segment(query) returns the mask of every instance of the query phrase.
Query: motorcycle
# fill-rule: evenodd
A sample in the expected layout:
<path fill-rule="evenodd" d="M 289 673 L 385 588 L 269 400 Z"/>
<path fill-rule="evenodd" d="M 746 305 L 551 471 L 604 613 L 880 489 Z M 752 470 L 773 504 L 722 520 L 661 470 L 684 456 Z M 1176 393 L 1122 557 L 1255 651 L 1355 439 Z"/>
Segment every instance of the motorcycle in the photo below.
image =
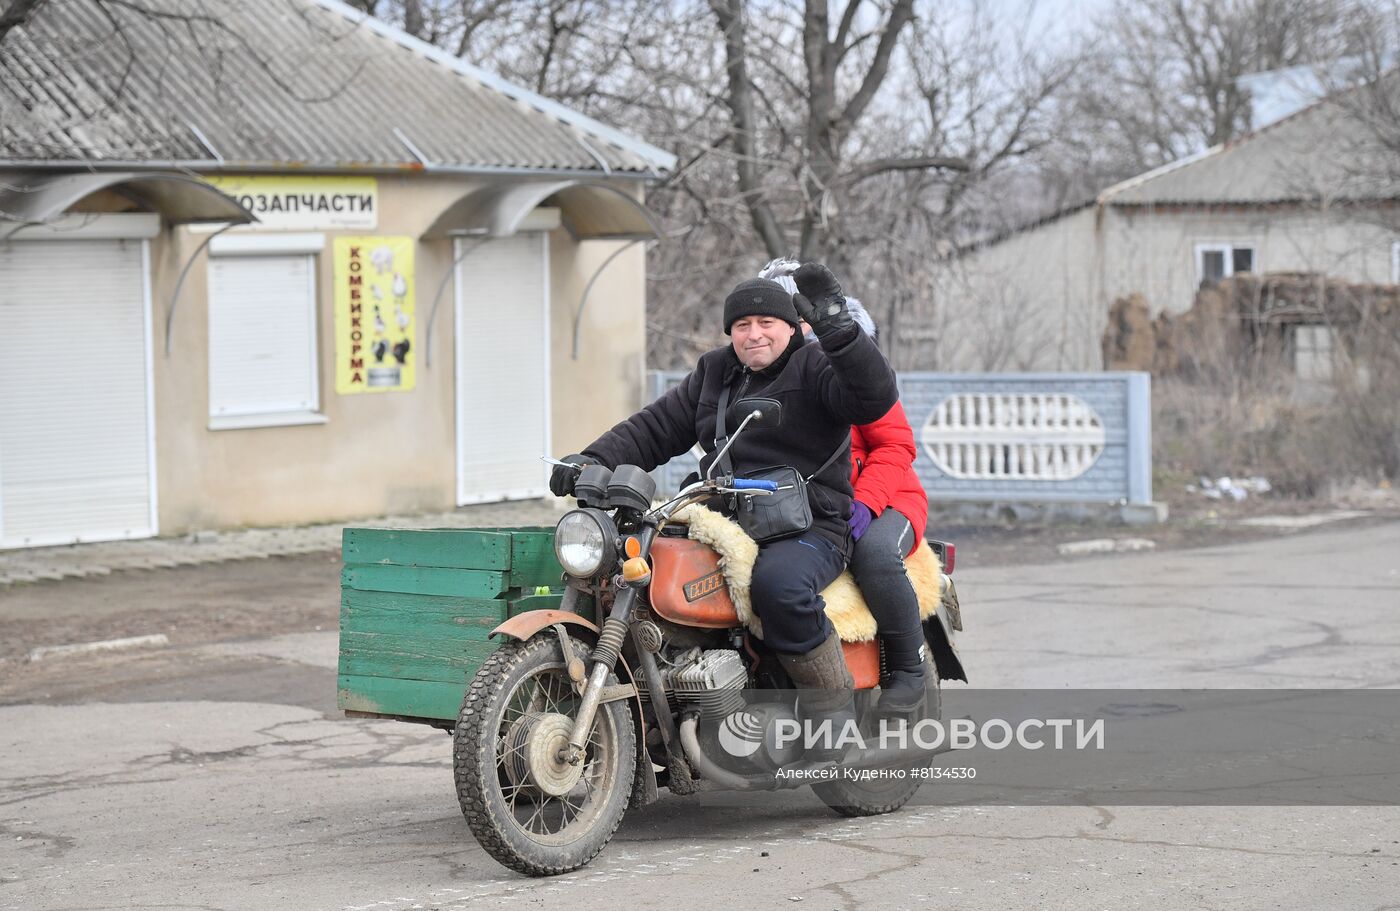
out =
<path fill-rule="evenodd" d="M 558 521 L 554 548 L 568 580 L 560 609 L 519 613 L 492 631 L 505 639 L 470 682 L 454 732 L 454 774 L 461 809 L 476 840 L 501 864 L 528 875 L 557 875 L 583 867 L 607 845 L 629 806 L 653 802 L 663 786 L 679 796 L 718 790 L 754 791 L 809 786 L 824 803 L 845 817 L 893 813 L 912 797 L 922 778 L 887 770 L 926 768 L 939 749 L 913 744 L 851 748 L 837 760 L 804 748 L 794 686 L 768 648 L 742 626 L 716 551 L 690 538 L 674 520 L 686 506 L 717 498 L 771 495 L 775 484 L 710 473 L 661 505 L 651 506 L 656 482 L 638 466 L 582 466 L 574 491 L 580 505 Z M 952 578 L 953 545 L 930 541 L 943 566 L 941 602 L 935 614 L 924 621 L 928 694 L 915 720 L 941 720 L 940 679 L 966 679 L 951 638 L 962 622 Z M 881 666 L 880 645 L 876 641 L 842 644 L 855 683 L 860 730 L 871 731 L 880 719 L 876 704 Z M 781 404 L 771 399 L 745 399 L 735 406 L 744 417 L 728 446 L 753 422 L 778 425 Z"/>

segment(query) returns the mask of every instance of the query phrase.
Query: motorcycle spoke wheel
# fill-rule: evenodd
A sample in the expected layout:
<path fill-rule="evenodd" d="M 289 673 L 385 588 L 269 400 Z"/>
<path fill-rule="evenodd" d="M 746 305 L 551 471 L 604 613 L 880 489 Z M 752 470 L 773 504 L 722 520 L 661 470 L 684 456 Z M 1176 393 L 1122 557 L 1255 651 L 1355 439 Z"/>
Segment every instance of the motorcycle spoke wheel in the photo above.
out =
<path fill-rule="evenodd" d="M 505 644 L 485 662 L 466 693 L 454 738 L 454 767 L 459 801 L 472 832 L 485 849 L 503 865 L 530 875 L 553 875 L 576 869 L 591 860 L 609 841 L 627 807 L 636 761 L 636 743 L 632 716 L 622 700 L 600 706 L 580 764 L 572 766 L 562 759 L 580 699 L 567 675 L 558 643 L 551 634 L 522 643 Z M 576 648 L 587 655 L 587 646 L 577 642 Z"/>

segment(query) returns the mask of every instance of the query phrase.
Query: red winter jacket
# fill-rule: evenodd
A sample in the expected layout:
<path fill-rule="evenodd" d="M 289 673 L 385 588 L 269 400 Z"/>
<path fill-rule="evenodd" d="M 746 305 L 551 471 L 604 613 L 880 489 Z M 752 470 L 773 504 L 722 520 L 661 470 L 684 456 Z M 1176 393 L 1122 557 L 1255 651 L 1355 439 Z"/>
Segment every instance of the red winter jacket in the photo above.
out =
<path fill-rule="evenodd" d="M 910 548 L 910 554 L 925 534 L 928 515 L 928 498 L 912 466 L 917 454 L 912 430 L 901 404 L 896 402 L 889 412 L 873 423 L 852 427 L 852 482 L 855 498 L 866 505 L 877 518 L 886 508 L 892 507 L 909 520 L 915 532 L 915 538 Z"/>

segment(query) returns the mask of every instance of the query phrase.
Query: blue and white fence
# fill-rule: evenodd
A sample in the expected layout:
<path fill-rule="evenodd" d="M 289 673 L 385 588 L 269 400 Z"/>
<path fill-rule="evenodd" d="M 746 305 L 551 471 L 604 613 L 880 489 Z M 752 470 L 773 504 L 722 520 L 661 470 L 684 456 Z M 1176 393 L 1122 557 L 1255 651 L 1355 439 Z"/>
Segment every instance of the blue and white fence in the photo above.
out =
<path fill-rule="evenodd" d="M 1113 503 L 1146 504 L 1151 502 L 1151 441 L 1150 376 L 1142 372 L 1005 374 L 904 373 L 899 376 L 901 398 L 920 450 L 914 467 L 932 501 L 1029 503 Z M 656 472 L 661 492 L 677 490 L 683 477 L 698 467 L 695 453 L 671 461 Z M 679 381 L 685 372 L 655 371 L 649 374 L 649 392 L 653 400 Z"/>

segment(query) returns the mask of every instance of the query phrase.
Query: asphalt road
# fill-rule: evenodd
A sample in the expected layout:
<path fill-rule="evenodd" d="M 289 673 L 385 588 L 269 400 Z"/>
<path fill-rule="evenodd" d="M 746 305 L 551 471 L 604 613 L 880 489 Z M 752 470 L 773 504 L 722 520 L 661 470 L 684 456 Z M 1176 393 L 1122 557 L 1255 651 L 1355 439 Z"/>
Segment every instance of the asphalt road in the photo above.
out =
<path fill-rule="evenodd" d="M 0 671 L 0 909 L 359 909 L 365 911 L 569 904 L 574 907 L 1033 908 L 1075 909 L 1400 908 L 1400 809 L 1393 807 L 1031 807 L 967 805 L 943 785 L 927 784 L 914 806 L 892 816 L 856 821 L 838 819 L 808 793 L 664 799 L 629 814 L 609 848 L 584 871 L 549 880 L 526 880 L 498 867 L 473 841 L 455 805 L 447 735 L 409 724 L 343 719 L 334 704 L 336 582 L 333 561 L 323 556 L 113 576 L 97 582 L 53 582 L 0 594 L 0 634 L 170 632 L 172 646 L 148 652 L 24 662 L 9 654 Z M 1400 522 L 1214 548 L 957 571 L 968 629 L 959 643 L 974 684 L 981 687 L 1400 687 Z"/>

